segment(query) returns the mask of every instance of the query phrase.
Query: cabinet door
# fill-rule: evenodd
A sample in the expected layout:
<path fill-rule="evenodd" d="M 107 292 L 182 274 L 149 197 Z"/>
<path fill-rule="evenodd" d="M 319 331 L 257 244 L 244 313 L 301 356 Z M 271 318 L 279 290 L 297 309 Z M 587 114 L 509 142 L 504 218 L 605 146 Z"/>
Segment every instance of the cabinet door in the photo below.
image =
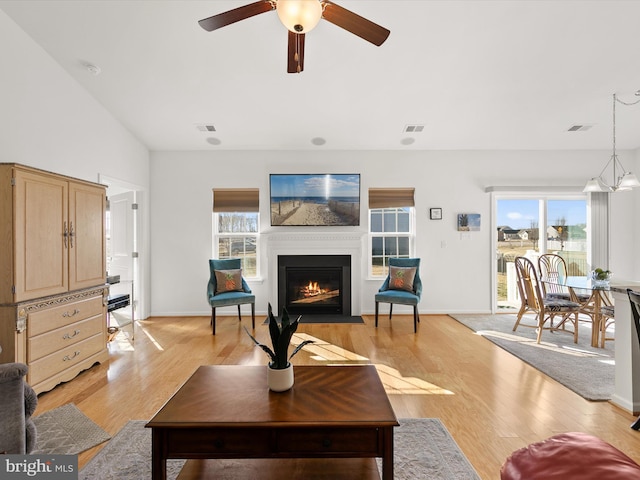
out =
<path fill-rule="evenodd" d="M 68 291 L 68 244 L 64 229 L 68 227 L 68 182 L 49 175 L 16 170 L 14 194 L 15 216 L 14 232 L 15 246 L 15 301 L 19 301 L 62 293 Z"/>
<path fill-rule="evenodd" d="M 105 223 L 106 193 L 105 188 L 89 185 L 69 182 L 69 288 L 72 290 L 99 285 L 106 282 L 106 254 Z"/>

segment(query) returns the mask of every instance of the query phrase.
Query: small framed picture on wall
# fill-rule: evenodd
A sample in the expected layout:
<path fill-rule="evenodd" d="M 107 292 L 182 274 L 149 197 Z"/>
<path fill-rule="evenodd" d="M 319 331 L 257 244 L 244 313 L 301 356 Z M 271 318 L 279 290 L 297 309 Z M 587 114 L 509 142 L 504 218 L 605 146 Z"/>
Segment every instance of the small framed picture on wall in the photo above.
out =
<path fill-rule="evenodd" d="M 441 220 L 442 218 L 442 208 L 430 208 L 430 219 L 433 220 Z"/>
<path fill-rule="evenodd" d="M 481 224 L 481 214 L 468 214 L 458 214 L 458 231 L 479 231 Z"/>

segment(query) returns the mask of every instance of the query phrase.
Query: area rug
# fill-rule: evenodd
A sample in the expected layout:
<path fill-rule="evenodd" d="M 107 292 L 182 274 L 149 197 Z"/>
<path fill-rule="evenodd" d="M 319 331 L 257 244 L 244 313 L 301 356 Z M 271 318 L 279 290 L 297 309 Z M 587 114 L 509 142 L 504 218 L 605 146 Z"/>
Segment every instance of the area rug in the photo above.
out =
<path fill-rule="evenodd" d="M 334 315 L 332 314 L 305 314 L 301 316 L 300 324 L 320 324 L 324 323 L 329 324 L 364 324 L 364 321 L 361 316 Z M 291 313 L 290 318 L 294 319 L 297 317 Z M 268 324 L 268 319 L 265 319 L 264 324 Z"/>
<path fill-rule="evenodd" d="M 516 314 L 480 315 L 464 315 L 450 315 L 451 317 L 565 386 L 584 398 L 593 401 L 605 401 L 611 399 L 615 385 L 615 342 L 607 342 L 604 349 L 591 347 L 591 326 L 585 322 L 579 322 L 579 340 L 576 345 L 571 334 L 557 332 L 543 331 L 541 345 L 536 344 L 536 329 L 519 326 L 516 332 L 511 331 L 516 320 Z M 534 315 L 525 315 L 521 323 L 534 325 Z"/>
<path fill-rule="evenodd" d="M 89 449 L 110 439 L 110 435 L 78 409 L 75 404 L 69 403 L 44 413 L 33 418 L 37 431 L 37 437 L 36 448 L 33 454 L 62 454 L 73 455 Z"/>
<path fill-rule="evenodd" d="M 476 480 L 480 478 L 444 425 L 438 418 L 431 418 L 421 419 L 415 418 L 405 418 L 397 420 L 401 425 L 394 430 L 394 478 L 401 480 Z M 381 461 L 377 459 L 380 473 L 381 473 Z"/>
<path fill-rule="evenodd" d="M 399 419 L 400 426 L 395 429 L 394 444 L 394 471 L 396 480 L 480 480 L 473 468 L 439 419 Z M 81 470 L 79 476 L 79 480 L 135 480 L 151 478 L 151 430 L 144 427 L 147 422 L 143 420 L 135 420 L 127 423 L 99 453 Z M 167 480 L 174 480 L 178 475 L 185 460 L 167 460 Z"/>

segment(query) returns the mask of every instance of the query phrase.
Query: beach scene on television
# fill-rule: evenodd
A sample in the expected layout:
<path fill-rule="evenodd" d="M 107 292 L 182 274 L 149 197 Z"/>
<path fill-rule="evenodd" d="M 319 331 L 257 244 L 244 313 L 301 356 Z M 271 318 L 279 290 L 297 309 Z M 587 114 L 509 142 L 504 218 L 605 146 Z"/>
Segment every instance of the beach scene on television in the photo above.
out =
<path fill-rule="evenodd" d="M 360 174 L 270 174 L 271 226 L 358 226 L 360 217 Z"/>

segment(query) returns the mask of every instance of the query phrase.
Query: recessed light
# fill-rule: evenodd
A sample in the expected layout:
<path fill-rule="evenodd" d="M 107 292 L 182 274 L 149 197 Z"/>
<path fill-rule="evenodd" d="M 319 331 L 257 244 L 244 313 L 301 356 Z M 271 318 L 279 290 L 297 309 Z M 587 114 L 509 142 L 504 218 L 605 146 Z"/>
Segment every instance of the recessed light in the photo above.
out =
<path fill-rule="evenodd" d="M 87 71 L 90 73 L 95 76 L 99 75 L 101 72 L 101 68 L 95 65 L 87 63 L 87 64 L 84 65 Z"/>
<path fill-rule="evenodd" d="M 210 144 L 212 145 L 216 145 L 216 146 L 221 144 L 221 140 L 217 138 L 213 137 L 209 137 L 205 140 Z"/>
<path fill-rule="evenodd" d="M 326 139 L 320 137 L 316 137 L 311 140 L 311 143 L 317 146 L 321 146 L 325 144 L 326 144 Z"/>
<path fill-rule="evenodd" d="M 415 141 L 415 139 L 410 137 L 406 137 L 408 138 L 404 138 L 399 142 L 403 145 L 410 145 L 414 143 Z"/>

